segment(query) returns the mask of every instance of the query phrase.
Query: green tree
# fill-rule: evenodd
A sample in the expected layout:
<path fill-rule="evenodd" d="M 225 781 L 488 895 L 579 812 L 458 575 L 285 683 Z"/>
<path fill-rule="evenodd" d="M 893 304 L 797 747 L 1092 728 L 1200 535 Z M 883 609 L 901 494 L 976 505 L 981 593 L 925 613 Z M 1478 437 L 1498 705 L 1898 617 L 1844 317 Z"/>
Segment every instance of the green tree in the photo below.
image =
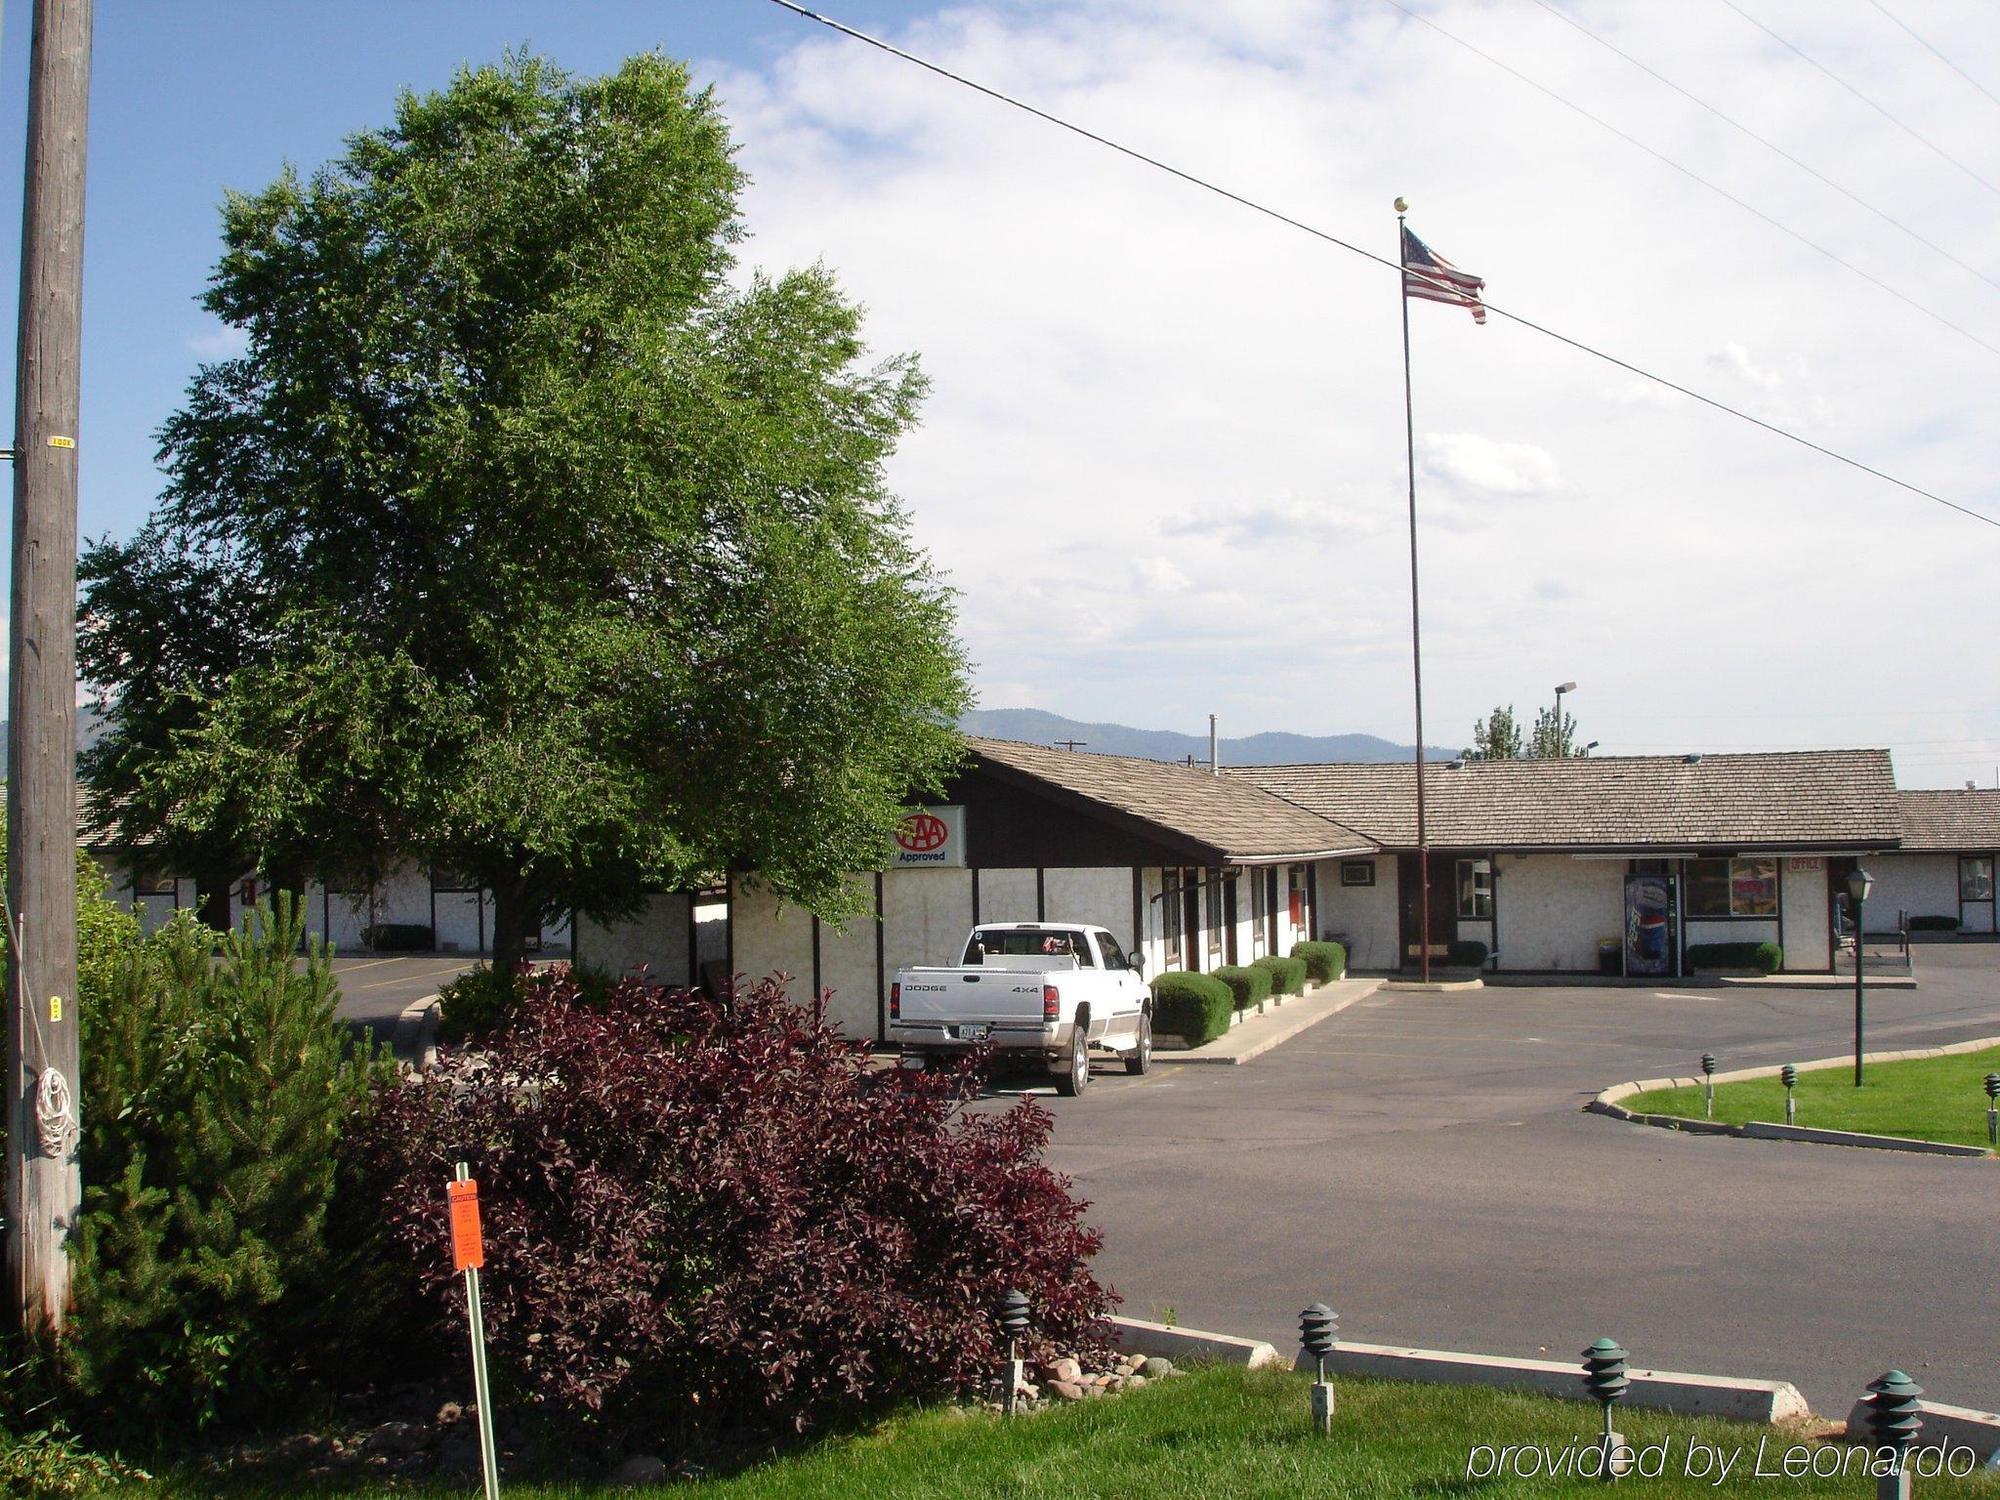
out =
<path fill-rule="evenodd" d="M 1473 746 L 1464 752 L 1466 756 L 1489 760 L 1508 760 L 1520 758 L 1522 753 L 1521 733 L 1511 705 L 1503 707 L 1496 705 L 1486 718 L 1475 721 Z"/>
<path fill-rule="evenodd" d="M 1585 752 L 1576 745 L 1577 731 L 1574 717 L 1565 712 L 1558 719 L 1556 709 L 1546 708 L 1539 711 L 1527 745 L 1527 758 L 1544 759 L 1581 757 Z"/>
<path fill-rule="evenodd" d="M 401 97 L 393 125 L 354 136 L 337 161 L 224 204 L 224 251 L 203 304 L 247 336 L 246 353 L 203 368 L 160 435 L 167 486 L 158 511 L 130 544 L 96 543 L 84 557 L 84 672 L 104 689 L 110 728 L 87 770 L 100 794 L 122 795 L 126 831 L 258 862 L 284 884 L 303 867 L 359 875 L 404 855 L 457 869 L 494 890 L 496 964 L 509 964 L 539 923 L 561 910 L 620 911 L 644 888 L 754 866 L 782 893 L 830 915 L 845 914 L 842 872 L 880 861 L 906 795 L 935 786 L 960 752 L 953 726 L 967 696 L 950 599 L 884 486 L 883 463 L 915 418 L 924 383 L 908 356 L 868 363 L 859 314 L 823 268 L 731 278 L 742 178 L 715 102 L 679 64 L 649 53 L 600 78 L 578 79 L 531 55 L 459 74 L 444 91 Z M 158 648 L 147 618 L 188 637 Z"/>

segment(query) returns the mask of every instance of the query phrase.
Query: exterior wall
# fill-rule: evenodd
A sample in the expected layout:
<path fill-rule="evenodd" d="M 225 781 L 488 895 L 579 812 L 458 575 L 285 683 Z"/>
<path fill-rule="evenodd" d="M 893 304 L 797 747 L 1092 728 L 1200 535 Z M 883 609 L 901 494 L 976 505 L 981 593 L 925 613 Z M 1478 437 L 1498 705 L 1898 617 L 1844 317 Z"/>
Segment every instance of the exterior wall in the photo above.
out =
<path fill-rule="evenodd" d="M 1169 954 L 1165 943 L 1162 910 L 1164 871 L 1159 867 L 1147 867 L 1141 873 L 1142 913 L 1140 933 L 1135 935 L 1145 959 L 1144 973 L 1149 979 L 1167 970 Z"/>
<path fill-rule="evenodd" d="M 1716 943 L 1756 943 L 1780 941 L 1779 922 L 1775 919 L 1733 919 L 1688 919 L 1684 926 L 1684 941 L 1687 948 Z"/>
<path fill-rule="evenodd" d="M 1957 853 L 1872 854 L 1861 862 L 1876 881 L 1863 916 L 1871 930 L 1887 930 L 1899 908 L 1913 915 L 1960 917 Z"/>
<path fill-rule="evenodd" d="M 733 968 L 750 985 L 780 972 L 800 982 L 795 988 L 802 999 L 812 985 L 813 917 L 804 909 L 781 901 L 773 892 L 738 877 L 731 880 L 731 903 Z"/>
<path fill-rule="evenodd" d="M 678 987 L 689 979 L 689 897 L 679 893 L 657 893 L 646 896 L 640 908 L 630 917 L 603 924 L 587 917 L 579 919 L 578 959 L 583 963 L 619 976 L 643 967 L 654 981 Z"/>
<path fill-rule="evenodd" d="M 1829 901 L 1827 862 L 1824 857 L 1783 860 L 1781 875 L 1781 912 L 1783 928 L 1784 969 L 1788 972 L 1827 972 L 1830 966 Z"/>
<path fill-rule="evenodd" d="M 858 874 L 847 879 L 860 897 L 861 913 L 841 927 L 825 922 L 819 923 L 820 987 L 829 993 L 827 1013 L 829 1021 L 851 1037 L 876 1036 L 881 1003 L 886 994 L 887 976 L 878 974 L 877 955 L 880 927 L 874 916 L 874 876 Z"/>
<path fill-rule="evenodd" d="M 432 926 L 431 890 L 427 872 L 411 864 L 399 867 L 368 892 L 327 892 L 318 881 L 307 883 L 307 929 L 324 937 L 341 956 L 366 951 L 362 931 L 371 924 L 399 923 Z M 246 908 L 243 901 L 244 879 L 234 885 L 231 902 L 232 921 L 240 924 Z M 463 951 L 477 951 L 477 941 L 466 944 Z M 259 880 L 256 893 L 261 897 L 267 894 Z"/>
<path fill-rule="evenodd" d="M 434 946 L 442 952 L 479 952 L 491 941 L 493 914 L 491 904 L 483 890 L 432 889 L 428 892 L 430 908 L 425 919 L 434 925 Z"/>
<path fill-rule="evenodd" d="M 1318 937 L 1345 941 L 1352 971 L 1383 971 L 1397 968 L 1399 935 L 1398 868 L 1395 855 L 1380 855 L 1369 861 L 1375 868 L 1375 885 L 1364 887 L 1344 887 L 1339 883 L 1341 860 L 1320 861 L 1317 879 L 1319 906 L 1315 919 Z"/>
<path fill-rule="evenodd" d="M 902 968 L 923 965 L 956 965 L 960 960 L 964 940 L 973 923 L 972 880 L 970 871 L 949 869 L 891 870 L 883 874 L 883 970 L 889 980 Z M 853 1034 L 875 1036 L 874 1009 L 870 1007 L 867 1027 Z M 982 916 L 984 905 L 984 880 L 982 874 Z"/>
<path fill-rule="evenodd" d="M 1305 865 L 1278 866 L 1277 899 L 1277 921 L 1278 944 L 1274 951 L 1280 955 L 1288 955 L 1296 942 L 1308 939 L 1312 929 L 1313 915 L 1310 909 L 1310 892 L 1306 884 Z M 1294 922 L 1291 913 L 1291 883 L 1295 872 L 1300 885 L 1300 918 Z"/>
<path fill-rule="evenodd" d="M 1005 922 L 1038 920 L 1037 886 L 1036 871 L 1031 868 L 989 868 L 979 870 L 979 917 L 982 921 Z"/>
<path fill-rule="evenodd" d="M 1588 860 L 1560 854 L 1501 855 L 1496 863 L 1496 911 L 1501 970 L 1596 972 L 1600 939 L 1619 937 L 1623 929 L 1625 863 L 1617 860 Z"/>
<path fill-rule="evenodd" d="M 1115 935 L 1122 948 L 1129 953 L 1139 940 L 1133 926 L 1133 870 L 1129 867 L 1100 868 L 1054 868 L 1044 872 L 1044 898 L 1049 921 L 1072 921 L 1105 927 Z"/>

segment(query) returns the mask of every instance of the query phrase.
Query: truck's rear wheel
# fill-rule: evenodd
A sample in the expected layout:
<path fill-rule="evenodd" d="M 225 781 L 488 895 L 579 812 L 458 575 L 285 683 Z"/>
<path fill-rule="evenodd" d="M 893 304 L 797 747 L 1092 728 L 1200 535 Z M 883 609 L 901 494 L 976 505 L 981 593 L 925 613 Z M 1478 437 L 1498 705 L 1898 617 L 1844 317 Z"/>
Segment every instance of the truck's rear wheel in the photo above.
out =
<path fill-rule="evenodd" d="M 1059 1094 L 1072 1097 L 1080 1095 L 1090 1083 L 1090 1060 L 1087 1027 L 1080 1017 L 1073 1027 L 1068 1071 L 1057 1074 L 1055 1079 Z"/>
<path fill-rule="evenodd" d="M 1149 1072 L 1152 1054 L 1152 1036 L 1150 1014 L 1142 1012 L 1138 1020 L 1134 1047 L 1124 1058 L 1126 1073 L 1139 1077 Z"/>

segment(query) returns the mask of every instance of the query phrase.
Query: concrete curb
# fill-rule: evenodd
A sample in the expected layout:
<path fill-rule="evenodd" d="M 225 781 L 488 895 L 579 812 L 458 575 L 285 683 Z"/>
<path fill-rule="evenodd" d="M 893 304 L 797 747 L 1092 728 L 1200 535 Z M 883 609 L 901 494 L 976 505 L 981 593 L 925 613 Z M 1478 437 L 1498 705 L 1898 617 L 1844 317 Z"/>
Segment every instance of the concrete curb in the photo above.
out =
<path fill-rule="evenodd" d="M 1157 1356 L 1178 1362 L 1198 1359 L 1255 1369 L 1286 1364 L 1284 1357 L 1271 1343 L 1125 1317 L 1109 1317 L 1119 1348 L 1124 1352 Z"/>
<path fill-rule="evenodd" d="M 1983 1147 L 1755 1121 L 1740 1125 L 1680 1116 L 1636 1112 L 1623 1107 L 1621 1101 L 1641 1093 L 1680 1088 L 1701 1088 L 1701 1077 L 1673 1077 L 1632 1081 L 1612 1086 L 1598 1093 L 1583 1109 L 1620 1120 L 1690 1133 L 1794 1141 L 1936 1155 L 1987 1158 L 1991 1153 Z M 1935 1047 L 1862 1054 L 1865 1063 L 1882 1063 L 1959 1055 L 2000 1046 L 2000 1037 L 1986 1037 Z M 1712 1079 L 1716 1084 L 1774 1077 L 1778 1070 L 1774 1065 L 1717 1072 Z M 1801 1073 L 1851 1066 L 1852 1055 L 1844 1057 L 1824 1058 L 1795 1064 Z"/>
<path fill-rule="evenodd" d="M 1418 980 L 1392 979 L 1384 981 L 1382 988 L 1394 991 L 1409 991 L 1423 993 L 1445 993 L 1476 990 L 1485 988 L 1485 980 L 1482 976 L 1463 979 L 1422 981 Z"/>
<path fill-rule="evenodd" d="M 396 1056 L 409 1060 L 418 1071 L 426 1071 L 435 1064 L 437 1056 L 436 1038 L 441 1004 L 440 996 L 435 993 L 411 1003 L 399 1016 L 392 1031 L 391 1048 Z"/>
<path fill-rule="evenodd" d="M 1982 1466 L 2000 1456 L 2000 1415 L 1984 1411 L 1919 1400 L 1922 1422 L 1916 1445 L 1924 1448 L 1965 1447 L 1974 1452 Z M 1853 1444 L 1868 1442 L 1867 1405 L 1865 1398 L 1854 1405 L 1847 1419 L 1847 1439 Z"/>
<path fill-rule="evenodd" d="M 1368 980 L 1334 981 L 1300 997 L 1292 997 L 1286 1006 L 1252 1018 L 1195 1050 L 1154 1048 L 1153 1064 L 1234 1066 L 1247 1062 L 1288 1041 L 1319 1022 L 1346 1009 L 1382 987 L 1381 981 Z M 1333 994 L 1335 986 L 1352 986 Z"/>
<path fill-rule="evenodd" d="M 1342 1375 L 1444 1384 L 1467 1384 L 1522 1390 L 1586 1402 L 1581 1365 L 1341 1341 L 1327 1360 L 1329 1371 Z M 1769 1425 L 1810 1415 L 1806 1402 L 1793 1384 L 1654 1370 L 1632 1370 L 1628 1404 L 1691 1416 L 1718 1417 Z M 1203 1359 L 1250 1368 L 1286 1365 L 1286 1359 L 1271 1343 L 1124 1317 L 1110 1318 L 1120 1349 L 1182 1361 Z M 1312 1369 L 1312 1363 L 1302 1351 L 1290 1364 L 1293 1369 Z"/>
<path fill-rule="evenodd" d="M 1582 1384 L 1582 1363 L 1509 1358 L 1341 1341 L 1328 1358 L 1328 1369 L 1338 1374 L 1441 1384 L 1470 1384 L 1525 1390 L 1551 1397 L 1581 1401 L 1591 1400 Z M 1803 1397 L 1792 1383 L 1632 1368 L 1626 1404 L 1688 1416 L 1721 1418 L 1770 1425 L 1811 1415 Z M 1302 1350 L 1293 1364 L 1295 1369 L 1313 1369 L 1313 1362 Z"/>

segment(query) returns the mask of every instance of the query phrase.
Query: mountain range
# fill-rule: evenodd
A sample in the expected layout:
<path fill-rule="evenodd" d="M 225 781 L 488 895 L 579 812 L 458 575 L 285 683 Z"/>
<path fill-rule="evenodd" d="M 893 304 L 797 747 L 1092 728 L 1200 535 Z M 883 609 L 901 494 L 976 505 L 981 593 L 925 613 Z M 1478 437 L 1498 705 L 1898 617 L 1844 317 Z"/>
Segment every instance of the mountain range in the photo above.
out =
<path fill-rule="evenodd" d="M 1136 728 L 1122 724 L 1082 722 L 1035 708 L 969 710 L 959 724 L 966 733 L 985 737 L 1048 744 L 1075 739 L 1078 749 L 1090 753 L 1115 754 L 1165 761 L 1185 761 L 1191 754 L 1200 765 L 1208 761 L 1207 735 Z M 1286 732 L 1267 732 L 1219 740 L 1218 753 L 1223 765 L 1265 765 L 1322 762 L 1401 762 L 1413 759 L 1414 747 L 1367 734 L 1305 735 Z M 1459 747 L 1430 747 L 1426 757 L 1449 759 L 1459 754 Z"/>

